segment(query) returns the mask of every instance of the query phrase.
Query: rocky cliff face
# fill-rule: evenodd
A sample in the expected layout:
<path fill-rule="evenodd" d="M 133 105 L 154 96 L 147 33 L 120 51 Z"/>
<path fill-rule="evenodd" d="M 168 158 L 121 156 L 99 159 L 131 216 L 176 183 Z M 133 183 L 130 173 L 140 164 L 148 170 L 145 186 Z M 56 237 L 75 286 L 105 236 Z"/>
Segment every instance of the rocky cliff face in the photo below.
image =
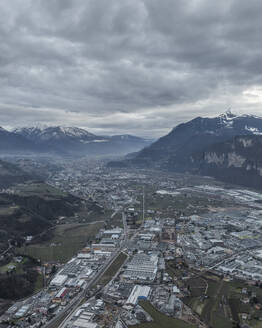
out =
<path fill-rule="evenodd" d="M 132 166 L 146 168 L 155 168 L 178 172 L 188 172 L 213 176 L 226 181 L 253 187 L 261 187 L 262 183 L 259 178 L 262 171 L 262 146 L 261 142 L 262 138 L 262 118 L 250 115 L 235 115 L 228 111 L 226 113 L 214 118 L 206 118 L 198 117 L 186 123 L 181 124 L 177 126 L 167 135 L 161 138 L 151 145 L 124 161 L 109 163 L 109 166 L 116 167 L 125 167 Z"/>
<path fill-rule="evenodd" d="M 127 160 L 125 164 L 140 167 L 151 167 L 183 172 L 191 169 L 191 163 L 190 158 L 192 154 L 203 151 L 208 147 L 219 142 L 224 142 L 231 139 L 236 136 L 262 135 L 262 118 L 250 115 L 243 115 L 237 116 L 228 111 L 218 117 L 210 118 L 206 118 L 198 117 L 188 122 L 176 126 L 170 133 L 154 142 L 153 144 L 139 152 L 131 159 Z M 221 161 L 221 159 L 216 158 L 215 160 Z"/>
<path fill-rule="evenodd" d="M 237 136 L 225 142 L 218 143 L 207 148 L 205 151 L 193 154 L 191 158 L 192 165 L 197 173 L 211 175 L 226 181 L 262 189 L 262 135 L 257 135 L 250 136 Z"/>

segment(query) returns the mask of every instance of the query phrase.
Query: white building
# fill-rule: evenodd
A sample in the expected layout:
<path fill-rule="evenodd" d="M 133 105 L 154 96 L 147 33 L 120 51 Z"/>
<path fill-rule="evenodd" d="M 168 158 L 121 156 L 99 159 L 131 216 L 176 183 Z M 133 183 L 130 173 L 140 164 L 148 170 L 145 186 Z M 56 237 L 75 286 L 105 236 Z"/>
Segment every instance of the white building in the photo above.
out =
<path fill-rule="evenodd" d="M 63 285 L 65 285 L 63 284 L 67 281 L 68 277 L 65 275 L 63 275 L 57 274 L 52 280 L 50 283 L 51 286 L 55 286 L 59 287 Z"/>
<path fill-rule="evenodd" d="M 152 256 L 142 253 L 140 254 L 136 254 L 133 258 L 127 265 L 127 267 L 123 275 L 123 277 L 131 280 L 146 280 L 153 281 L 155 278 L 157 273 L 158 257 L 157 255 L 150 255 Z"/>
<path fill-rule="evenodd" d="M 135 306 L 138 302 L 140 299 L 144 299 L 144 300 L 148 299 L 149 295 L 150 295 L 151 289 L 149 286 L 145 286 L 135 285 L 130 295 L 127 300 L 126 304 L 129 305 Z"/>

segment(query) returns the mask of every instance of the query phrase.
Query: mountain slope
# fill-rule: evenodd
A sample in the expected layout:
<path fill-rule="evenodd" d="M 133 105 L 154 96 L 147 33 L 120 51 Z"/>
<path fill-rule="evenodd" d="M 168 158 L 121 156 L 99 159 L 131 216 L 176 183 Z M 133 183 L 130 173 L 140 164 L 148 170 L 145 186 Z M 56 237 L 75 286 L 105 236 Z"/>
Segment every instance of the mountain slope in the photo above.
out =
<path fill-rule="evenodd" d="M 22 153 L 35 152 L 39 153 L 39 149 L 36 144 L 35 144 L 31 141 L 21 135 L 18 135 L 12 132 L 10 132 L 0 127 L 0 151 L 3 153 L 16 153 L 20 152 Z"/>
<path fill-rule="evenodd" d="M 81 205 L 81 200 L 69 194 L 65 193 L 42 182 L 39 177 L 25 172 L 16 165 L 2 160 L 0 160 L 0 251 L 6 248 L 8 239 L 14 239 L 30 235 L 38 234 L 44 231 L 54 223 L 56 218 L 60 216 L 71 216 L 78 210 Z"/>
<path fill-rule="evenodd" d="M 96 136 L 82 129 L 71 127 L 65 127 L 56 126 L 52 127 L 48 127 L 42 128 L 36 127 L 32 127 L 16 129 L 12 132 L 15 134 L 23 137 L 39 146 L 39 148 L 47 149 L 48 152 L 54 152 L 58 153 L 63 154 L 79 152 L 84 150 L 85 144 L 98 140 L 102 140 L 102 138 Z"/>
<path fill-rule="evenodd" d="M 238 136 L 227 141 L 215 144 L 207 148 L 204 152 L 192 155 L 191 160 L 195 173 L 213 176 L 224 181 L 256 188 L 262 189 L 262 135 L 248 135 L 243 136 Z"/>
<path fill-rule="evenodd" d="M 47 229 L 58 216 L 62 216 L 73 215 L 80 205 L 81 200 L 71 195 L 64 193 L 59 190 L 48 185 L 41 181 L 38 176 L 24 172 L 17 165 L 1 160 L 0 161 L 0 227 L 0 238 L 3 234 L 6 240 L 20 236 L 33 235 Z"/>
<path fill-rule="evenodd" d="M 0 188 L 6 188 L 18 183 L 23 183 L 30 180 L 34 179 L 38 178 L 26 172 L 25 172 L 16 165 L 13 164 L 2 160 L 0 160 Z"/>
<path fill-rule="evenodd" d="M 13 131 L 16 134 L 21 135 L 26 138 L 36 143 L 45 143 L 52 142 L 56 141 L 58 144 L 62 142 L 78 141 L 83 142 L 93 140 L 100 137 L 96 137 L 96 136 L 83 129 L 78 128 L 74 127 L 67 127 L 56 126 L 52 127 L 47 127 L 43 128 L 37 127 L 31 127 L 25 128 L 27 127 L 20 128 Z"/>
<path fill-rule="evenodd" d="M 167 135 L 161 138 L 151 145 L 141 151 L 132 159 L 126 162 L 127 165 L 134 165 L 140 167 L 153 167 L 175 171 L 180 171 L 182 172 L 191 168 L 190 156 L 194 153 L 203 151 L 209 146 L 216 143 L 225 141 L 239 135 L 249 135 L 262 134 L 262 118 L 249 115 L 245 115 L 237 116 L 228 111 L 226 113 L 214 118 L 204 118 L 198 117 L 186 123 L 181 124 L 176 127 Z"/>
<path fill-rule="evenodd" d="M 60 190 L 43 182 L 37 176 L 27 174 L 16 165 L 0 160 L 0 258 L 2 251 L 8 248 L 8 240 L 21 241 L 28 235 L 40 235 L 39 238 L 43 236 L 43 232 L 56 224 L 59 217 L 74 217 L 75 214 L 84 212 L 87 216 L 90 214 L 99 216 L 103 214 L 103 209 L 95 202 L 90 199 L 85 201 L 66 192 Z"/>
<path fill-rule="evenodd" d="M 36 235 L 45 231 L 56 223 L 56 219 L 60 216 L 73 216 L 75 212 L 77 212 L 81 206 L 81 200 L 78 198 L 38 181 L 29 181 L 22 184 L 16 184 L 1 192 L 0 197 L 0 223 L 1 227 L 0 231 L 3 236 L 6 236 L 0 242 L 0 253 L 6 244 L 7 240 L 19 240 L 28 235 Z"/>
<path fill-rule="evenodd" d="M 86 155 L 93 156 L 116 155 L 121 155 L 140 150 L 151 143 L 151 141 L 141 138 L 129 135 L 103 136 L 98 136 L 88 132 L 86 130 L 74 127 L 69 127 L 56 126 L 52 127 L 44 127 L 46 128 L 33 127 L 16 129 L 13 131 L 15 135 L 21 136 L 31 142 L 32 142 L 42 149 L 48 149 L 49 152 L 53 152 L 62 155 L 75 155 L 79 156 Z"/>

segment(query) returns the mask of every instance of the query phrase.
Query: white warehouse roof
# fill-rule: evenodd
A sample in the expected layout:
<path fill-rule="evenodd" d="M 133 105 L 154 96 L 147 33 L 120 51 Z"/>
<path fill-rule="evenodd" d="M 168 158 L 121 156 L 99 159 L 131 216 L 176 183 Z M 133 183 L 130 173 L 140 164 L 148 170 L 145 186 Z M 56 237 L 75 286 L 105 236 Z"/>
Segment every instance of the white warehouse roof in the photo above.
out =
<path fill-rule="evenodd" d="M 50 284 L 51 285 L 60 286 L 64 284 L 67 279 L 67 276 L 65 275 L 61 275 L 59 274 L 55 276 L 52 280 Z"/>
<path fill-rule="evenodd" d="M 132 305 L 136 305 L 140 297 L 141 298 L 145 298 L 145 300 L 149 296 L 151 289 L 149 286 L 145 286 L 135 285 L 126 303 Z"/>
<path fill-rule="evenodd" d="M 92 322 L 80 319 L 76 320 L 73 324 L 73 327 L 86 328 L 97 328 L 98 326 L 97 324 Z"/>
<path fill-rule="evenodd" d="M 122 232 L 122 228 L 114 228 L 116 229 L 106 230 L 102 233 L 104 234 L 121 234 Z"/>

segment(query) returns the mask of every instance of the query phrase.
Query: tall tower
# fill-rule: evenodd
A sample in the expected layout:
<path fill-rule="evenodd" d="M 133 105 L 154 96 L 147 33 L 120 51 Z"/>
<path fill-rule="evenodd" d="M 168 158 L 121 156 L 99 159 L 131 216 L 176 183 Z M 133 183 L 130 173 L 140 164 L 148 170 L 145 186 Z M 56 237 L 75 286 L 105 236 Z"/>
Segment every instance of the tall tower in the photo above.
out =
<path fill-rule="evenodd" d="M 145 215 L 145 189 L 143 184 L 143 199 L 142 204 L 143 202 L 142 217 L 142 225 L 144 225 Z"/>

